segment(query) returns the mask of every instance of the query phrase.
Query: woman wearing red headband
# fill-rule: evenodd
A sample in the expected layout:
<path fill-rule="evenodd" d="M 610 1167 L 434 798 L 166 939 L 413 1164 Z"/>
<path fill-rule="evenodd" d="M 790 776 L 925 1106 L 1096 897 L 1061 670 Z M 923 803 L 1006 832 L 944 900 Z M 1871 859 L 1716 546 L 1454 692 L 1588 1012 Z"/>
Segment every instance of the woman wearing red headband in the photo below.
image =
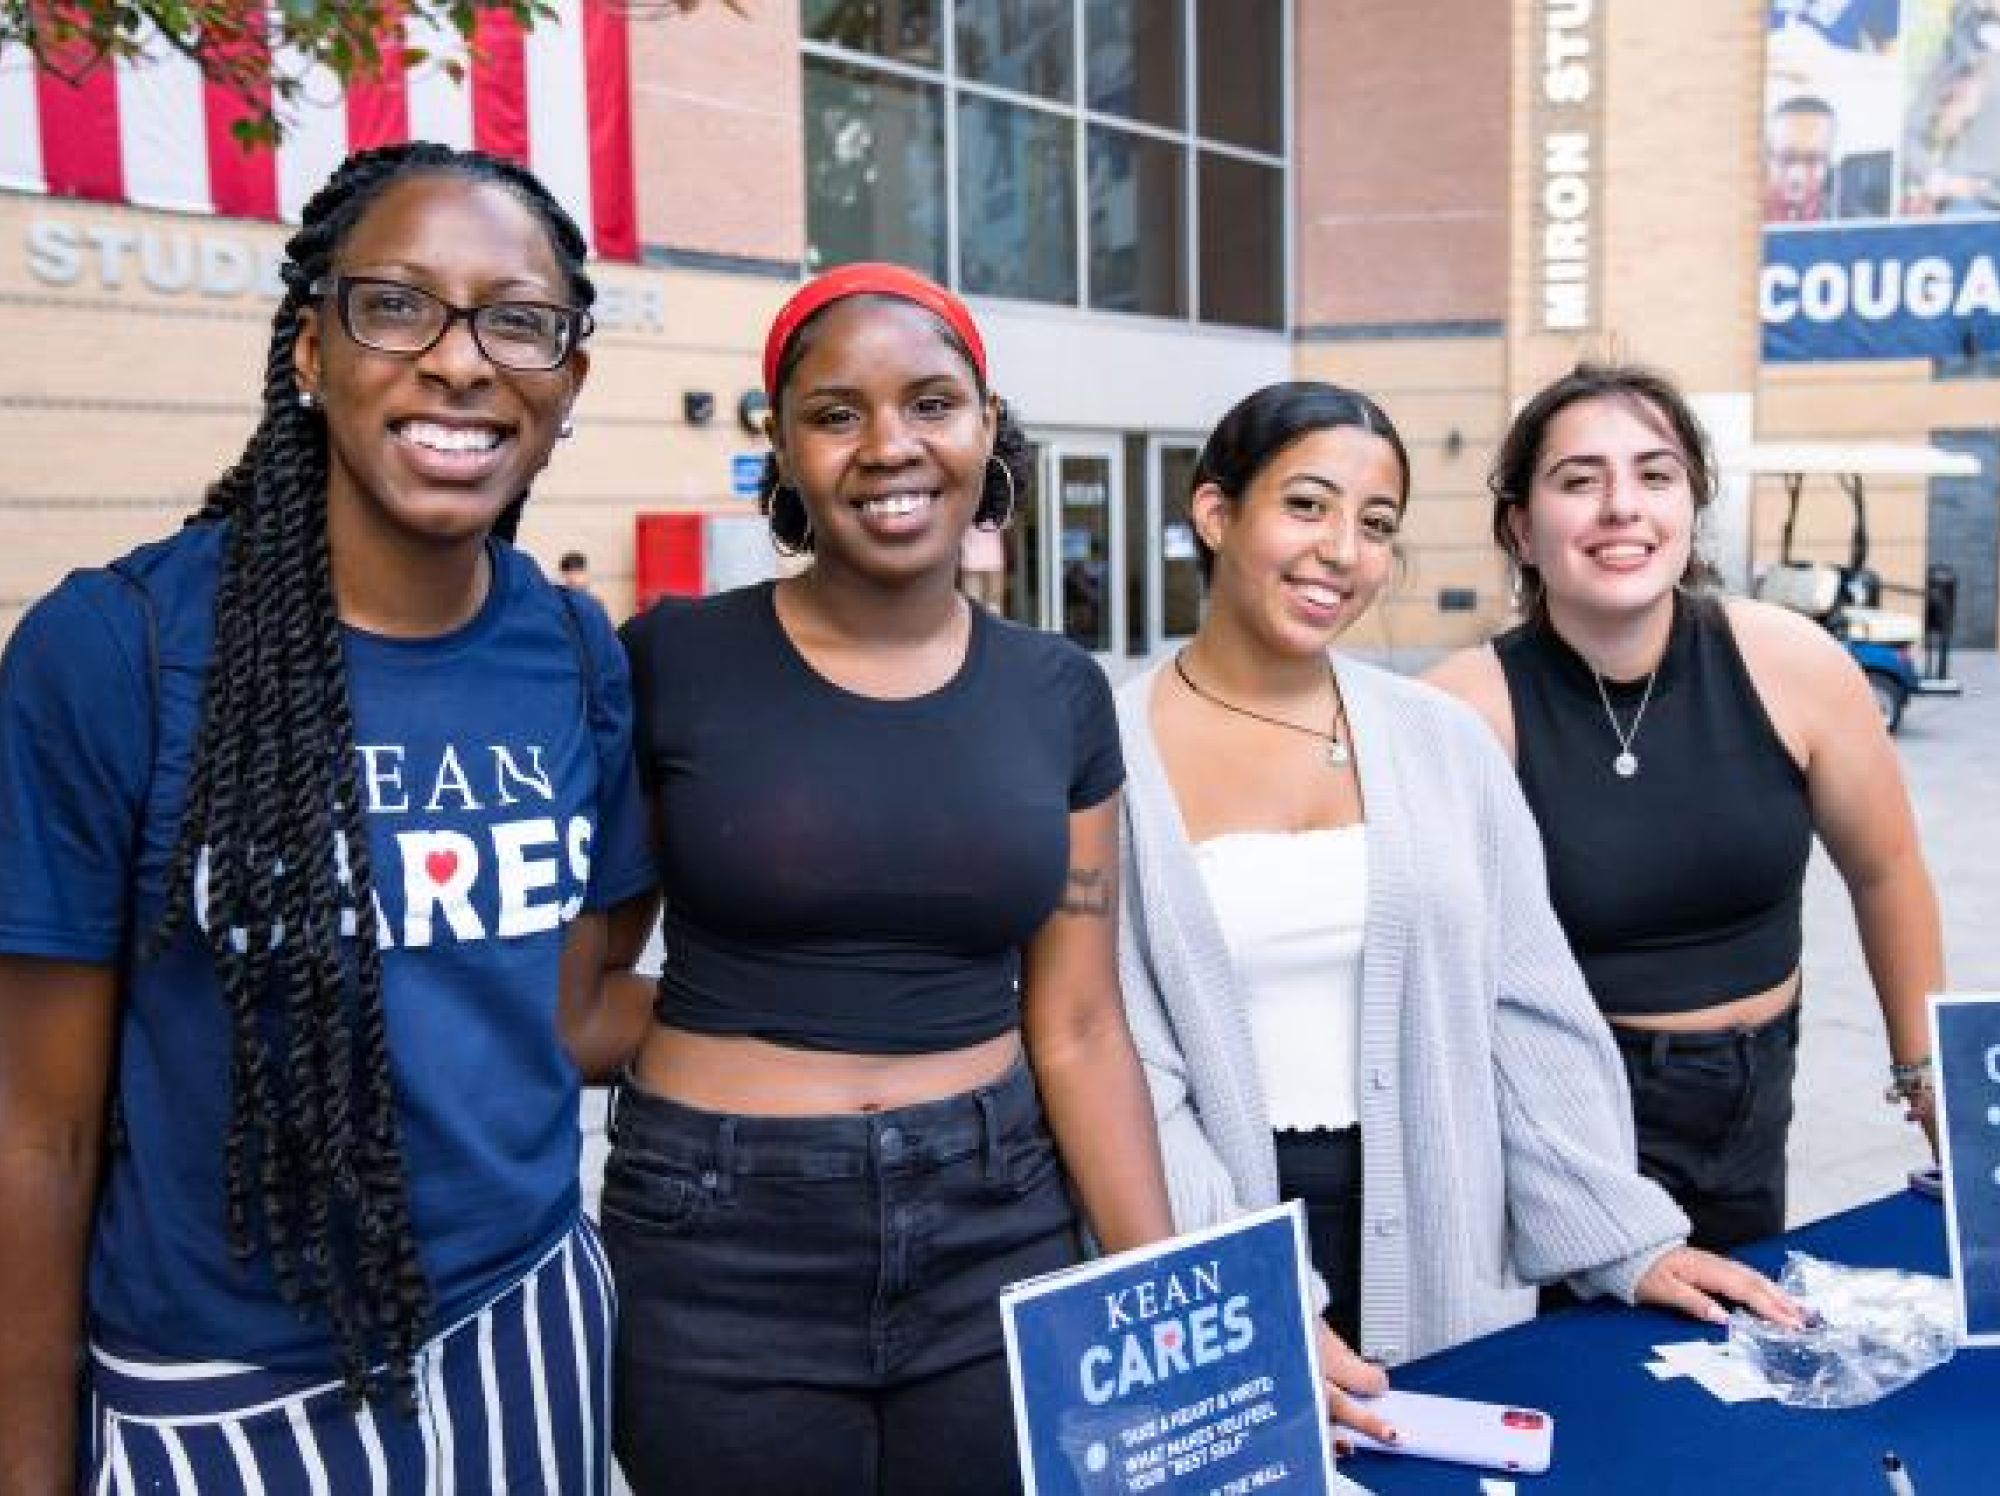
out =
<path fill-rule="evenodd" d="M 1080 1214 L 1107 1249 L 1164 1237 L 1170 1226 L 1147 1092 L 1122 1015 L 1114 955 L 1117 806 L 1123 771 L 1108 684 L 1080 649 L 973 608 L 954 586 L 960 541 L 970 525 L 1004 526 L 1026 481 L 1026 443 L 988 387 L 984 346 L 964 305 L 937 285 L 895 266 L 854 265 L 809 282 L 776 317 L 764 354 L 773 450 L 765 501 L 777 545 L 812 562 L 794 578 L 653 609 L 625 629 L 635 675 L 638 756 L 654 809 L 664 883 L 666 960 L 653 1025 L 618 1101 L 602 1216 L 621 1299 L 616 1445 L 639 1492 L 1002 1492 L 1019 1488 L 996 1296 L 1003 1286 L 1076 1259 Z M 645 931 L 619 933 L 628 955 Z"/>

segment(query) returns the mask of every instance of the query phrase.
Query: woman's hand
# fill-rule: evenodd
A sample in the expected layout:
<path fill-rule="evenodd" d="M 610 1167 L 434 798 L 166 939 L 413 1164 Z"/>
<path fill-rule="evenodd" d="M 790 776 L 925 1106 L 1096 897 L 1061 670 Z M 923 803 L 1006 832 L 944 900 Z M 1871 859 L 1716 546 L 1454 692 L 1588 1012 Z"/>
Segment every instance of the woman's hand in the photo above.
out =
<path fill-rule="evenodd" d="M 1934 1165 L 1940 1162 L 1937 1133 L 1936 1092 L 1931 1086 L 1925 1085 L 1903 1099 L 1905 1120 L 1917 1125 L 1923 1130 Z"/>
<path fill-rule="evenodd" d="M 1721 1300 L 1736 1303 L 1768 1321 L 1789 1328 L 1800 1328 L 1806 1319 L 1799 1306 L 1766 1277 L 1745 1265 L 1687 1245 L 1668 1250 L 1649 1267 L 1636 1286 L 1637 1302 L 1673 1309 L 1712 1324 L 1725 1324 L 1729 1315 Z"/>
<path fill-rule="evenodd" d="M 1379 1441 L 1394 1444 L 1398 1433 L 1384 1418 L 1367 1410 L 1366 1404 L 1355 1399 L 1378 1396 L 1389 1388 L 1385 1371 L 1362 1358 L 1323 1322 L 1316 1319 L 1316 1357 L 1327 1395 L 1329 1414 L 1335 1423 L 1351 1427 Z"/>

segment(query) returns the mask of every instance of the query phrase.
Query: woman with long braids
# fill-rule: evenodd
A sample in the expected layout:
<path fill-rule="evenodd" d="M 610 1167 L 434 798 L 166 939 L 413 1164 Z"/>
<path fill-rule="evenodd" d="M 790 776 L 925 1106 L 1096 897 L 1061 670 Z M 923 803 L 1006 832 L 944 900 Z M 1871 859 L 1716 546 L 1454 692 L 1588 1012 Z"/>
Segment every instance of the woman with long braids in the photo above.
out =
<path fill-rule="evenodd" d="M 1075 1260 L 1080 1215 L 1111 1250 L 1163 1237 L 1169 1221 L 1143 1079 L 1123 1020 L 1114 959 L 1116 818 L 1122 770 L 1107 681 L 1070 642 L 999 620 L 956 590 L 961 539 L 971 525 L 1004 526 L 1024 479 L 1025 440 L 990 389 L 982 338 L 962 302 L 922 276 L 888 264 L 831 270 L 796 292 L 771 325 L 763 361 L 775 458 L 766 497 L 775 540 L 813 560 L 797 577 L 652 610 L 625 627 L 637 701 L 635 738 L 660 837 L 667 956 L 654 1024 L 620 1095 L 601 1209 L 620 1294 L 616 1448 L 641 1496 L 999 1493 L 1020 1489 L 997 1297 L 1004 1285 Z M 614 950 L 645 933 L 618 916 Z"/>
<path fill-rule="evenodd" d="M 600 994 L 606 906 L 652 884 L 631 771 L 626 669 L 600 614 L 570 609 L 535 567 L 489 532 L 546 462 L 586 373 L 591 291 L 578 230 L 531 174 L 488 156 L 418 144 L 356 154 L 311 201 L 287 250 L 256 431 L 187 528 L 104 569 L 76 572 L 22 621 L 0 673 L 0 1344 L 0 1489 L 129 1491 L 603 1489 L 609 1308 L 605 1274 L 578 1203 L 578 1075 L 615 1071 L 641 1030 Z"/>

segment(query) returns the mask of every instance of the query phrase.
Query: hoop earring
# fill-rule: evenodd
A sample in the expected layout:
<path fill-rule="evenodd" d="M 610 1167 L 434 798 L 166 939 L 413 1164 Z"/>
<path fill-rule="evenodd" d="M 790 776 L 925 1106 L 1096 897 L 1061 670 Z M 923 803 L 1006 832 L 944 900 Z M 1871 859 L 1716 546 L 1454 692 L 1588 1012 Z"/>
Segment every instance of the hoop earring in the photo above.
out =
<path fill-rule="evenodd" d="M 1510 600 L 1514 611 L 1526 615 L 1541 601 L 1542 585 L 1538 574 L 1532 572 L 1515 559 L 1510 567 Z"/>
<path fill-rule="evenodd" d="M 813 531 L 810 514 L 796 488 L 789 484 L 780 484 L 772 489 L 769 501 L 768 524 L 774 548 L 780 555 L 788 559 L 798 559 L 812 554 Z M 779 532 L 778 507 L 782 496 L 788 494 L 797 501 L 804 519 L 803 533 L 796 545 L 788 543 Z"/>
<path fill-rule="evenodd" d="M 1018 510 L 1018 492 L 1014 476 L 1009 465 L 995 454 L 989 453 L 987 460 L 988 465 L 997 465 L 1002 474 L 1006 489 L 1006 505 L 1004 511 L 996 518 L 977 518 L 974 523 L 976 528 L 993 532 L 1003 531 L 1010 525 Z"/>

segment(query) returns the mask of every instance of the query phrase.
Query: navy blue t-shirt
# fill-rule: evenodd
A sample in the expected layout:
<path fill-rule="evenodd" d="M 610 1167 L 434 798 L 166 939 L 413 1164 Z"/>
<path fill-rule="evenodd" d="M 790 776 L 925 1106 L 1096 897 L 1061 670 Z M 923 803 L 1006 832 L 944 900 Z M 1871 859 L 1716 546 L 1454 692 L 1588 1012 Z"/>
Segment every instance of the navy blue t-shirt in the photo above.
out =
<path fill-rule="evenodd" d="M 478 615 L 453 634 L 419 641 L 344 633 L 378 907 L 356 926 L 375 931 L 383 950 L 385 1013 L 417 1234 L 442 1328 L 505 1289 L 574 1224 L 578 1211 L 578 1077 L 557 1036 L 558 962 L 567 924 L 579 913 L 642 892 L 654 879 L 630 752 L 630 692 L 623 657 L 601 613 L 579 608 L 574 631 L 553 588 L 526 556 L 495 543 L 491 592 Z M 129 586 L 106 570 L 76 572 L 23 619 L 0 667 L 0 951 L 110 964 L 127 958 L 159 917 L 199 719 L 224 527 L 208 524 L 139 550 L 125 563 L 152 599 L 157 621 L 157 673 L 149 664 L 146 612 Z M 118 1085 L 126 1137 L 110 1158 L 91 1249 L 89 1331 L 105 1347 L 170 1359 L 236 1360 L 286 1370 L 332 1367 L 328 1330 L 280 1301 L 265 1253 L 237 1263 L 227 1241 L 224 1148 L 230 1102 L 230 1027 L 210 960 L 196 933 L 185 928 L 162 955 L 130 965 L 121 1017 Z"/>
<path fill-rule="evenodd" d="M 642 776 L 657 799 L 667 943 L 657 1012 L 663 1023 L 705 1033 L 748 1035 L 795 1046 L 868 1053 L 928 1052 L 961 1047 L 1004 1033 L 1019 1023 L 1019 951 L 1058 907 L 1068 873 L 1070 813 L 1099 804 L 1124 782 L 1111 690 L 1101 670 L 1071 641 L 1002 621 L 975 607 L 965 661 L 940 689 L 909 700 L 882 700 L 848 692 L 816 672 L 783 631 L 768 582 L 690 603 L 672 599 L 624 626 L 639 704 L 635 737 Z"/>

